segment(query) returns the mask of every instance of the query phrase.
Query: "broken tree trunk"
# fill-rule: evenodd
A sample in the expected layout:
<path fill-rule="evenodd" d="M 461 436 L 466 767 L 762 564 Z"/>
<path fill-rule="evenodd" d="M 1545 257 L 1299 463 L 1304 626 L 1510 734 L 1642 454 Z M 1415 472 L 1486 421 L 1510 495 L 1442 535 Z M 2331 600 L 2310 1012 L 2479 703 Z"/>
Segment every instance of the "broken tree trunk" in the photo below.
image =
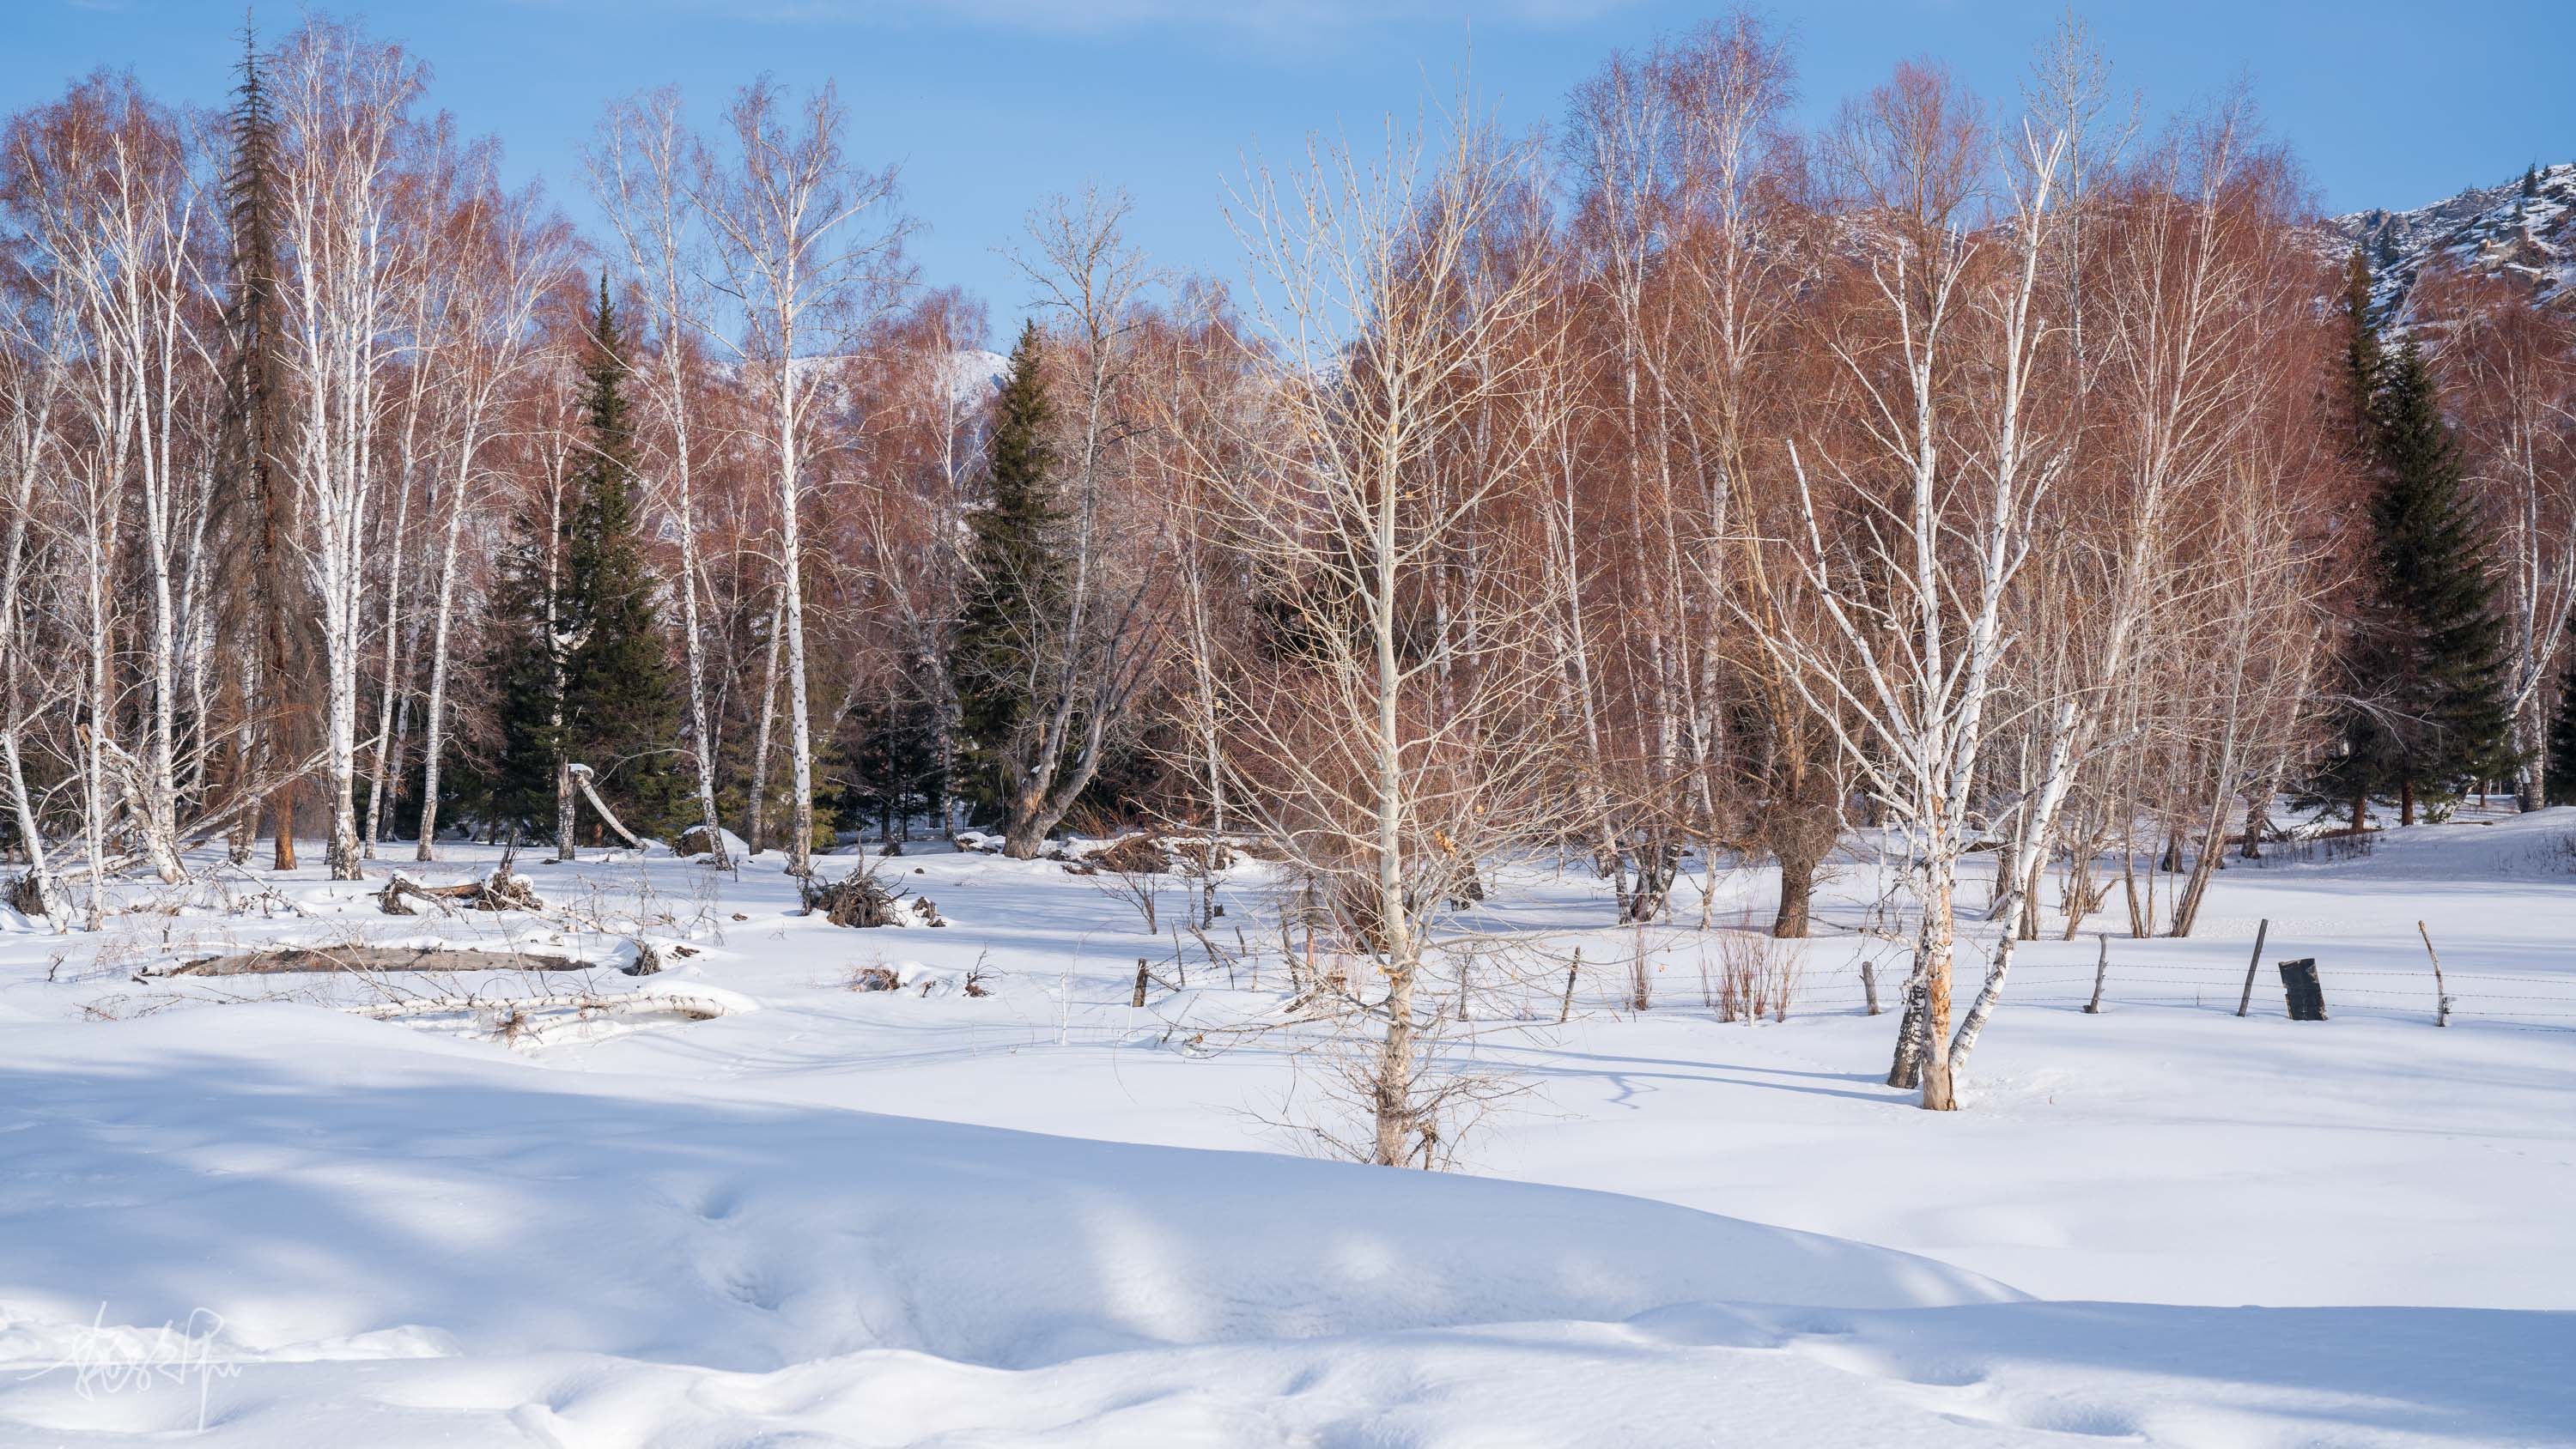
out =
<path fill-rule="evenodd" d="M 384 914 L 406 916 L 420 914 L 409 902 L 423 900 L 445 914 L 451 901 L 461 902 L 474 909 L 488 911 L 518 910 L 537 911 L 544 906 L 526 880 L 513 874 L 505 863 L 485 880 L 438 887 L 425 887 L 398 873 L 375 895 Z"/>
<path fill-rule="evenodd" d="M 168 975 L 217 976 L 256 974 L 357 972 L 572 971 L 602 969 L 605 964 L 549 954 L 392 946 L 294 946 L 199 959 L 173 968 Z"/>
<path fill-rule="evenodd" d="M 595 789 L 592 768 L 584 764 L 573 764 L 569 768 L 573 780 L 579 791 L 606 825 L 632 848 L 643 849 L 643 842 L 625 827 Z"/>

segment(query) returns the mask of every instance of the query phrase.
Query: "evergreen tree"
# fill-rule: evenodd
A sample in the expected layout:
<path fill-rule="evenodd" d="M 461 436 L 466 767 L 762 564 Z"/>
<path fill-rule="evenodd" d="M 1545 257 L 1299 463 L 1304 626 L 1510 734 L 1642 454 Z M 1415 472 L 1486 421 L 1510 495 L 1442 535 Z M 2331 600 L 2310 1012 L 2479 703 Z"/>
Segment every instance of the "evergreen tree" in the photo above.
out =
<path fill-rule="evenodd" d="M 2365 595 L 2355 626 L 2346 638 L 2337 666 L 2344 702 L 2336 711 L 2337 750 L 2320 765 L 2306 793 L 2306 804 L 2349 804 L 2353 829 L 2365 828 L 2369 796 L 2380 792 L 2394 768 L 2381 752 L 2385 739 L 2376 726 L 2379 693 L 2392 668 L 2383 646 L 2387 637 L 2368 610 Z M 2342 415 L 2346 458 L 2359 473 L 2375 477 L 2378 471 L 2375 406 L 2384 360 L 2372 307 L 2372 274 L 2366 251 L 2355 245 L 2348 258 L 2340 306 L 2344 340 L 2337 401 Z"/>
<path fill-rule="evenodd" d="M 514 516 L 512 535 L 501 556 L 487 614 L 491 627 L 485 657 L 498 735 L 484 793 L 497 822 L 516 836 L 554 836 L 558 783 L 564 757 L 562 718 L 566 657 L 558 622 L 564 599 L 561 578 L 568 534 L 564 512 L 552 498 L 534 497 Z"/>
<path fill-rule="evenodd" d="M 2411 341 L 2386 362 L 2375 417 L 2372 569 L 2352 660 L 2360 703 L 2348 713 L 2345 753 L 2336 766 L 2349 795 L 2396 794 L 2409 824 L 2422 797 L 2447 797 L 2512 770 L 2503 679 L 2502 627 L 2475 532 L 2455 439 L 2443 417 L 2431 371 Z"/>
<path fill-rule="evenodd" d="M 2520 195 L 2525 200 L 2534 199 L 2537 195 L 2539 181 L 2536 162 L 2527 168 L 2526 174 L 2522 181 Z"/>
<path fill-rule="evenodd" d="M 1042 373 L 1042 337 L 1033 322 L 1025 326 L 1011 356 L 983 469 L 984 502 L 969 513 L 968 579 L 951 666 L 960 707 L 960 794 L 987 812 L 1000 800 L 1014 744 L 1036 712 L 1034 666 L 1044 633 L 1070 590 L 1050 438 L 1052 413 Z"/>
<path fill-rule="evenodd" d="M 2545 776 L 2547 804 L 2576 805 L 2576 664 L 2572 664 L 2562 672 L 2560 694 L 2548 744 Z"/>
<path fill-rule="evenodd" d="M 565 770 L 573 763 L 591 767 L 596 788 L 618 809 L 622 823 L 641 834 L 668 828 L 677 817 L 685 793 L 676 773 L 656 767 L 677 733 L 678 698 L 642 548 L 633 431 L 622 389 L 627 372 L 615 312 L 603 277 L 584 365 L 584 460 L 564 497 L 534 497 L 517 518 L 489 608 L 494 627 L 486 665 L 493 687 L 500 734 L 489 793 L 497 816 L 569 849 L 574 809 Z"/>
<path fill-rule="evenodd" d="M 277 276 L 276 123 L 262 75 L 255 34 L 245 22 L 223 189 L 227 211 L 230 273 L 224 320 L 227 343 L 212 512 L 216 530 L 250 562 L 248 569 L 224 571 L 220 606 L 227 622 L 258 639 L 260 711 L 268 718 L 258 758 L 233 762 L 240 773 L 281 772 L 304 753 L 309 732 L 300 710 L 315 642 L 291 557 L 298 527 L 294 491 L 276 460 L 285 439 L 280 392 L 284 369 L 276 356 L 282 338 Z M 275 868 L 294 869 L 295 785 L 290 778 L 273 795 Z"/>
<path fill-rule="evenodd" d="M 602 794 L 618 806 L 624 824 L 643 835 L 676 827 L 686 793 L 681 778 L 662 758 L 678 735 L 678 693 L 654 585 L 644 554 L 633 428 L 623 390 L 629 367 L 604 273 L 593 321 L 584 410 L 587 444 L 565 552 L 563 621 L 573 642 L 565 654 L 564 745 L 575 762 L 590 765 Z"/>

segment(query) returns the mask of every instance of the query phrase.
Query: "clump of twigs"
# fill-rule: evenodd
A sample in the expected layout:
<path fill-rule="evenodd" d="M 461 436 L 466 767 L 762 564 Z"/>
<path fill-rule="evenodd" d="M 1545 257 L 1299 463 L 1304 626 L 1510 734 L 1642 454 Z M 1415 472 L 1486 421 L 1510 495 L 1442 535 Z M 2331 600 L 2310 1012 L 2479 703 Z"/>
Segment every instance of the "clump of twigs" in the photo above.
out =
<path fill-rule="evenodd" d="M 830 882 L 809 874 L 800 883 L 800 894 L 807 913 L 822 913 L 833 925 L 852 928 L 876 928 L 905 925 L 900 905 L 907 893 L 902 889 L 889 887 L 864 861 L 838 882 Z M 932 903 L 917 900 L 909 912 L 915 921 L 931 925 L 944 925 Z"/>
<path fill-rule="evenodd" d="M 1803 942 L 1749 930 L 1719 932 L 1717 974 L 1707 1003 L 1723 1021 L 1785 1020 L 1803 972 Z M 1709 992 L 1707 967 L 1703 964 L 1703 992 Z"/>
<path fill-rule="evenodd" d="M 1121 875 L 1163 874 L 1172 871 L 1172 860 L 1162 841 L 1148 833 L 1135 833 L 1124 836 L 1089 854 L 1085 861 L 1098 869 Z"/>
<path fill-rule="evenodd" d="M 1095 886 L 1105 894 L 1132 905 L 1140 914 L 1145 935 L 1159 935 L 1158 915 L 1162 882 L 1160 873 L 1168 868 L 1169 862 L 1156 853 L 1153 866 L 1130 870 L 1112 862 L 1108 851 L 1093 855 L 1088 862 Z M 1134 856 L 1120 856 L 1119 860 L 1133 865 Z"/>
<path fill-rule="evenodd" d="M 13 873 L 0 883 L 0 901 L 30 919 L 43 920 L 52 915 L 40 877 L 34 870 Z"/>
<path fill-rule="evenodd" d="M 545 907 L 528 878 L 514 873 L 507 859 L 483 880 L 438 887 L 423 886 L 397 871 L 375 895 L 381 912 L 388 915 L 413 916 L 421 914 L 413 902 L 425 903 L 443 914 L 452 914 L 451 903 L 482 911 L 540 911 Z"/>

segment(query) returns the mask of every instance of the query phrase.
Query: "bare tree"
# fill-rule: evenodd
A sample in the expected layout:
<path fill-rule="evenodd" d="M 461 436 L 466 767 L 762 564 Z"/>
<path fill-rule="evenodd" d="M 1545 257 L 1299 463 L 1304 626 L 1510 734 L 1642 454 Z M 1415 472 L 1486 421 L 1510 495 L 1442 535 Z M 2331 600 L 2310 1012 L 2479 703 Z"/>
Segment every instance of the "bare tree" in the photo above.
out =
<path fill-rule="evenodd" d="M 829 84 L 795 108 L 766 79 L 742 90 L 725 116 L 728 155 L 721 161 L 702 154 L 691 180 L 691 195 L 718 242 L 724 290 L 740 308 L 741 332 L 725 339 L 756 374 L 769 399 L 768 444 L 773 452 L 779 529 L 778 568 L 793 786 L 789 870 L 806 874 L 812 849 L 814 765 L 808 683 L 801 510 L 818 395 L 827 373 L 812 363 L 851 332 L 853 323 L 879 311 L 904 279 L 899 260 L 905 225 L 894 213 L 895 172 L 860 172 L 846 159 L 843 109 Z"/>
<path fill-rule="evenodd" d="M 697 143 L 685 127 L 679 93 L 667 86 L 611 105 L 585 158 L 594 194 L 606 210 L 656 319 L 659 337 L 654 368 L 645 371 L 648 395 L 661 415 L 663 446 L 659 453 L 681 554 L 675 591 L 680 597 L 688 707 L 700 818 L 713 866 L 729 865 L 716 805 L 716 762 L 700 599 L 699 550 L 694 451 L 699 445 L 694 403 L 696 342 L 713 327 L 700 276 L 696 214 L 689 186 L 698 163 Z"/>
<path fill-rule="evenodd" d="M 1078 199 L 1058 197 L 1028 221 L 1036 252 L 1018 259 L 1046 311 L 1058 318 L 1073 404 L 1063 410 L 1062 491 L 1067 513 L 1060 548 L 1063 588 L 1028 591 L 1039 616 L 1011 621 L 1018 639 L 1007 684 L 1030 703 L 1025 719 L 1001 748 L 1004 772 L 1004 853 L 1032 859 L 1093 779 L 1142 689 L 1162 662 L 1170 579 L 1161 517 L 1136 505 L 1140 410 L 1131 394 L 1143 322 L 1137 297 L 1150 278 L 1144 256 L 1123 239 L 1127 198 L 1088 190 Z"/>
<path fill-rule="evenodd" d="M 543 356 L 534 321 L 541 302 L 566 276 L 568 238 L 561 226 L 535 213 L 533 196 L 501 194 L 494 186 L 475 201 L 446 242 L 459 274 L 444 317 L 450 339 L 440 355 L 449 399 L 443 467 L 429 505 L 442 514 L 429 646 L 430 661 L 424 708 L 424 778 L 416 859 L 433 860 L 440 815 L 439 787 L 450 723 L 449 691 L 458 600 L 467 575 L 469 528 L 480 521 L 492 490 L 489 451 L 504 428 L 504 410 L 526 370 Z"/>
<path fill-rule="evenodd" d="M 398 262 L 389 225 L 411 104 L 425 80 L 422 68 L 396 46 L 369 41 L 346 25 L 315 18 L 289 39 L 277 68 L 281 151 L 277 177 L 285 254 L 278 287 L 285 332 L 281 358 L 293 381 L 297 404 L 286 462 L 304 514 L 304 535 L 295 541 L 321 616 L 326 685 L 324 752 L 331 815 L 325 859 L 332 879 L 362 876 L 354 790 L 367 528 L 376 476 L 373 449 L 387 363 L 400 346 L 389 311 L 392 269 Z"/>
<path fill-rule="evenodd" d="M 1423 1007 L 1423 969 L 1436 925 L 1472 892 L 1480 859 L 1545 818 L 1548 658 L 1534 648 L 1544 578 L 1508 504 L 1528 482 L 1529 433 L 1505 441 L 1476 468 L 1442 468 L 1440 455 L 1474 436 L 1477 419 L 1519 389 L 1546 271 L 1492 243 L 1529 214 L 1534 156 L 1464 122 L 1436 143 L 1394 131 L 1380 156 L 1311 142 L 1305 164 L 1284 179 L 1256 170 L 1239 196 L 1237 226 L 1253 259 L 1248 306 L 1273 364 L 1281 427 L 1246 427 L 1242 440 L 1262 466 L 1208 477 L 1228 533 L 1285 621 L 1267 645 L 1268 667 L 1230 677 L 1222 709 L 1234 732 L 1225 756 L 1236 799 L 1280 841 L 1297 873 L 1321 885 L 1345 934 L 1385 982 L 1383 993 L 1345 989 L 1346 1007 L 1375 1031 L 1363 1083 L 1371 1162 L 1432 1165 L 1444 1159 L 1443 1085 L 1426 1070 L 1425 1038 L 1442 1016 Z M 1471 596 L 1475 629 L 1425 628 L 1437 585 Z"/>
<path fill-rule="evenodd" d="M 2005 597 L 2031 552 L 2033 513 L 2057 480 L 2065 457 L 2039 406 L 2052 330 L 2036 305 L 2042 265 L 2051 245 L 2066 138 L 2025 127 L 2000 183 L 1989 168 L 1989 138 L 1973 103 L 1946 75 L 1911 66 L 1844 113 L 1827 155 L 1850 199 L 1859 298 L 1828 345 L 1867 401 L 1854 425 L 1866 444 L 1817 458 L 1861 517 L 1829 544 L 1814 477 L 1794 448 L 1803 547 L 1796 562 L 1823 615 L 1823 641 L 1782 630 L 1765 638 L 1907 840 L 1920 917 L 1892 1084 L 1920 1084 L 1926 1109 L 1957 1108 L 1948 1040 L 1959 863 L 1984 832 L 1976 791 L 2005 661 L 2017 642 L 2006 628 Z M 1892 502 L 1874 480 L 1887 471 L 1905 479 Z M 1976 210 L 1991 183 L 2000 187 L 1991 218 Z"/>

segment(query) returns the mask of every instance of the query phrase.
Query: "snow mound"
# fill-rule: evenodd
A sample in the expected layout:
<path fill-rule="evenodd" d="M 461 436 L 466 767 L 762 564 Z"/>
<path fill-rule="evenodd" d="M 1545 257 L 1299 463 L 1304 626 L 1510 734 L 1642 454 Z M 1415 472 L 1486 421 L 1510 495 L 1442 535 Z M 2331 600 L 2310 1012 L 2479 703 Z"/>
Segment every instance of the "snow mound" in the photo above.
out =
<path fill-rule="evenodd" d="M 0 1279 L 20 1324 L 87 1324 L 152 1325 L 218 1312 L 228 1342 L 253 1355 L 413 1329 L 472 1354 L 584 1351 L 756 1372 L 859 1350 L 900 1349 L 1018 1369 L 1120 1350 L 1559 1319 L 1621 1320 L 1671 1304 L 1736 1300 L 1869 1310 L 2018 1299 L 1990 1280 L 1922 1258 L 1613 1194 L 1286 1158 L 1085 1141 L 673 1089 L 663 1082 L 533 1066 L 496 1049 L 298 1007 L 253 1005 L 89 1027 L 0 1026 L 14 1171 L 0 1188 Z"/>

